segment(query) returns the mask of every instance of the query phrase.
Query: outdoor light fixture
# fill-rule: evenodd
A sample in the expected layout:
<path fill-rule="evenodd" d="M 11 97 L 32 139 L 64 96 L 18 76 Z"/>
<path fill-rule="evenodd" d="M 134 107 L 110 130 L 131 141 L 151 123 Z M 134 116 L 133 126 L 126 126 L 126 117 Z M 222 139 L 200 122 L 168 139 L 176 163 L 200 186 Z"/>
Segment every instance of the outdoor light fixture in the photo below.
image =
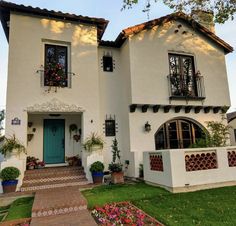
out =
<path fill-rule="evenodd" d="M 146 132 L 150 132 L 151 130 L 151 125 L 147 122 L 149 121 L 147 121 L 144 127 Z"/>

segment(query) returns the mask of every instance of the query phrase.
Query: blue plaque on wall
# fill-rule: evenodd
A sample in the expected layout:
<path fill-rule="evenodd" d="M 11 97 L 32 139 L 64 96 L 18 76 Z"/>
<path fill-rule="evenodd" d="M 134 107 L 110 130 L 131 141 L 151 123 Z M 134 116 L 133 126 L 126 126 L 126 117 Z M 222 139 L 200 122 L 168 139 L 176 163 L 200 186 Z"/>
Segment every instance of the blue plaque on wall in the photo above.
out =
<path fill-rule="evenodd" d="M 21 124 L 21 120 L 20 119 L 16 117 L 16 118 L 13 119 L 11 123 L 13 125 L 20 125 Z"/>

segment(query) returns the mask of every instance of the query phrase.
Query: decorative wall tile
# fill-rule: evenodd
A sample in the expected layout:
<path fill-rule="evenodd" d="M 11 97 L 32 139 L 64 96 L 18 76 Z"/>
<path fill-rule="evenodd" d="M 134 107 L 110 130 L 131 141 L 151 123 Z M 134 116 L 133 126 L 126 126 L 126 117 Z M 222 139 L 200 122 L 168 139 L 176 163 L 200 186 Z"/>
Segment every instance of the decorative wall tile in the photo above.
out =
<path fill-rule="evenodd" d="M 154 171 L 164 171 L 163 168 L 162 154 L 158 153 L 156 154 L 150 154 L 149 158 L 150 160 L 150 169 Z"/>
<path fill-rule="evenodd" d="M 205 170 L 214 169 L 218 168 L 217 162 L 217 158 L 215 150 L 211 152 L 202 152 L 196 153 L 190 154 L 192 153 L 185 154 L 185 163 L 186 171 L 192 171 Z"/>
<path fill-rule="evenodd" d="M 228 151 L 227 155 L 228 153 L 228 163 L 229 167 L 236 167 L 236 150 L 234 151 Z"/>

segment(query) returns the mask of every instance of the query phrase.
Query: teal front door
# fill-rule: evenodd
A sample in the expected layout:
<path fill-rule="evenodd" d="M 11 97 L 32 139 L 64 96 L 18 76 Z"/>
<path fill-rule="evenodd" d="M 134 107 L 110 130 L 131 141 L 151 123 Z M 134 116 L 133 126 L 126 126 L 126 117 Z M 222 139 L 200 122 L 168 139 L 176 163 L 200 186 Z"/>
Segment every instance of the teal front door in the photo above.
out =
<path fill-rule="evenodd" d="M 44 162 L 47 164 L 65 163 L 65 121 L 62 119 L 45 119 L 44 122 Z"/>

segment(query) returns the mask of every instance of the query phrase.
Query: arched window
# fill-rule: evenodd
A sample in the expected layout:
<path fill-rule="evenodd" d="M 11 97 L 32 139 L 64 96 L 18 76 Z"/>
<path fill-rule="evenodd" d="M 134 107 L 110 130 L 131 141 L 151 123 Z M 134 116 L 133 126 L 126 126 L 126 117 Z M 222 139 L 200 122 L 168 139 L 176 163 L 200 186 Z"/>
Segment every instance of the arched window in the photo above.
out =
<path fill-rule="evenodd" d="M 205 133 L 203 127 L 192 121 L 187 119 L 177 118 L 179 119 L 174 119 L 167 122 L 162 125 L 158 130 L 155 135 L 155 142 L 156 150 L 165 149 L 173 149 L 184 148 L 188 148 L 193 144 L 199 139 L 204 139 L 205 137 Z"/>

